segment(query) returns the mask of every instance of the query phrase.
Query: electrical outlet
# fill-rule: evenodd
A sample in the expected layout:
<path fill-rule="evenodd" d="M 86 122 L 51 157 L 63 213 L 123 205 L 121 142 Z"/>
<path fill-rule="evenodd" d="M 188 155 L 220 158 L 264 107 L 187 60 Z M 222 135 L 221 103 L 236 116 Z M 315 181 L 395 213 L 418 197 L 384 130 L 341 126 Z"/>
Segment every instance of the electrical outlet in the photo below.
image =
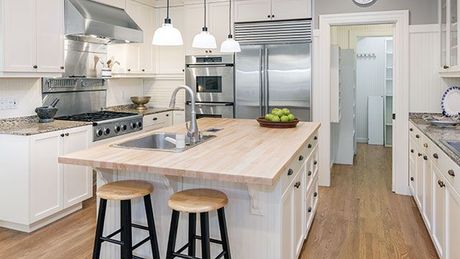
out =
<path fill-rule="evenodd" d="M 15 109 L 17 108 L 17 100 L 15 98 L 11 97 L 0 97 L 0 110 L 4 110 Z"/>

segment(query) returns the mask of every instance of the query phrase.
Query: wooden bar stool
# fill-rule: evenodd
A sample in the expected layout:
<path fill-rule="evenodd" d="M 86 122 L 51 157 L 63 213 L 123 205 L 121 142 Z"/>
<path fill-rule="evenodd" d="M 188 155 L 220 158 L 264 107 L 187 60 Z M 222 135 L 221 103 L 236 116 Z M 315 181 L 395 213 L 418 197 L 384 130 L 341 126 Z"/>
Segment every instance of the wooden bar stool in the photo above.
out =
<path fill-rule="evenodd" d="M 93 259 L 96 259 L 100 257 L 101 246 L 103 242 L 110 242 L 121 246 L 121 259 L 140 258 L 133 256 L 133 250 L 139 247 L 150 240 L 152 250 L 153 258 L 160 259 L 154 220 L 150 194 L 153 192 L 153 187 L 149 182 L 134 180 L 127 180 L 114 182 L 101 186 L 97 191 L 97 195 L 100 199 L 100 204 L 98 214 L 95 239 L 93 251 Z M 119 200 L 121 204 L 121 216 L 120 229 L 103 238 L 103 231 L 107 200 Z M 145 206 L 148 227 L 131 223 L 131 199 L 143 197 Z M 145 230 L 149 232 L 149 236 L 133 246 L 132 243 L 132 227 Z M 120 241 L 111 238 L 120 233 L 121 235 Z"/>
<path fill-rule="evenodd" d="M 227 196 L 222 192 L 210 189 L 190 189 L 173 194 L 168 201 L 168 205 L 172 210 L 172 214 L 169 237 L 166 258 L 171 259 L 176 257 L 193 259 L 194 258 L 201 259 L 195 257 L 196 243 L 197 238 L 201 240 L 202 254 L 202 259 L 210 259 L 210 242 L 222 245 L 223 250 L 216 258 L 221 258 L 230 259 L 231 257 L 224 208 L 228 202 Z M 184 212 L 189 214 L 188 243 L 175 252 L 177 232 L 180 212 Z M 211 239 L 209 233 L 209 212 L 217 210 L 218 215 L 221 240 Z M 201 236 L 196 236 L 196 214 L 200 213 Z M 188 247 L 188 255 L 180 254 Z"/>

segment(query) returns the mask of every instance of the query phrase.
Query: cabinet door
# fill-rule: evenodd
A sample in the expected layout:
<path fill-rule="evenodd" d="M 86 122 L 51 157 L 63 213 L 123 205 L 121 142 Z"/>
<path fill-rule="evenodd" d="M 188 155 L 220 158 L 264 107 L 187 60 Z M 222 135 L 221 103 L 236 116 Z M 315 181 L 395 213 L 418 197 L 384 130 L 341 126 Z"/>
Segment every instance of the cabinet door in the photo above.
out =
<path fill-rule="evenodd" d="M 437 167 L 433 165 L 433 220 L 432 232 L 434 243 L 438 251 L 441 258 L 444 258 L 445 254 L 445 245 L 446 223 L 446 188 L 442 186 L 447 182 L 442 176 L 440 171 Z"/>
<path fill-rule="evenodd" d="M 296 19 L 307 18 L 312 18 L 311 11 L 311 0 L 272 0 L 272 18 L 275 20 Z"/>
<path fill-rule="evenodd" d="M 303 243 L 304 239 L 304 225 L 306 220 L 305 205 L 305 201 L 304 196 L 305 198 L 304 188 L 306 188 L 305 183 L 304 173 L 298 173 L 298 175 L 294 181 L 293 195 L 294 197 L 292 212 L 292 216 L 294 224 L 293 231 L 293 243 L 294 247 L 293 248 L 297 256 L 299 255 L 302 248 Z"/>
<path fill-rule="evenodd" d="M 37 17 L 36 21 L 37 33 L 37 64 L 39 72 L 63 72 L 64 60 L 64 44 L 63 40 L 64 36 L 64 21 L 63 16 L 64 12 L 63 7 L 63 0 L 38 0 L 36 3 L 36 13 Z"/>
<path fill-rule="evenodd" d="M 62 138 L 59 132 L 54 132 L 50 133 L 40 134 L 31 137 L 31 152 L 30 193 L 30 213 L 31 223 L 56 213 L 62 209 L 62 174 L 57 160 L 62 148 Z"/>
<path fill-rule="evenodd" d="M 93 1 L 108 5 L 116 7 L 123 9 L 125 8 L 125 0 L 91 0 Z"/>
<path fill-rule="evenodd" d="M 419 150 L 415 151 L 418 152 L 417 155 L 416 167 L 415 184 L 415 192 L 416 194 L 414 198 L 418 205 L 421 210 L 423 207 L 423 157 L 422 159 L 423 154 L 419 152 Z"/>
<path fill-rule="evenodd" d="M 439 16 L 440 22 L 440 28 L 441 32 L 440 37 L 440 43 L 441 45 L 440 50 L 441 50 L 440 54 L 441 68 L 443 69 L 447 69 L 449 64 L 448 60 L 447 59 L 447 45 L 448 47 L 447 37 L 448 33 L 447 32 L 447 1 L 449 0 L 439 0 L 440 18 Z"/>
<path fill-rule="evenodd" d="M 448 35 L 450 52 L 449 51 L 450 56 L 447 58 L 449 58 L 450 68 L 457 67 L 458 63 L 458 26 L 459 26 L 457 21 L 458 13 L 457 0 L 449 0 L 448 10 L 449 14 L 449 37 Z"/>
<path fill-rule="evenodd" d="M 431 233 L 432 219 L 432 213 L 433 215 L 432 206 L 432 193 L 432 189 L 433 187 L 431 162 L 426 154 L 423 157 L 423 182 L 424 186 L 423 193 L 423 214 L 428 229 Z"/>
<path fill-rule="evenodd" d="M 64 208 L 69 207 L 91 197 L 92 197 L 92 192 L 93 180 L 91 168 L 81 166 L 66 164 L 62 164 L 64 203 Z M 87 149 L 91 140 L 91 128 L 87 127 L 83 127 L 72 129 L 65 131 L 63 139 L 63 155 L 82 150 Z"/>
<path fill-rule="evenodd" d="M 8 72 L 35 72 L 36 58 L 36 0 L 1 0 L 1 14 L 0 19 L 2 19 L 3 34 L 2 36 L 3 46 L 1 50 L 3 53 L 3 71 Z"/>
<path fill-rule="evenodd" d="M 271 20 L 271 0 L 239 0 L 235 2 L 234 6 L 235 8 L 235 22 L 261 21 Z"/>
<path fill-rule="evenodd" d="M 293 254 L 294 250 L 294 235 L 293 231 L 295 226 L 294 224 L 293 211 L 295 204 L 295 189 L 292 184 L 285 193 L 282 198 L 282 229 L 281 241 L 282 243 L 282 256 L 279 258 L 294 258 L 295 255 Z"/>
<path fill-rule="evenodd" d="M 412 196 L 414 196 L 416 195 L 415 190 L 415 184 L 416 178 L 415 180 L 416 170 L 416 166 L 417 156 L 416 152 L 415 145 L 414 141 L 411 140 L 410 142 L 410 146 L 409 155 L 410 159 L 409 178 L 409 185 Z"/>
<path fill-rule="evenodd" d="M 220 53 L 220 44 L 227 39 L 229 32 L 229 22 L 228 18 L 229 14 L 229 6 L 228 2 L 220 2 L 216 3 L 210 3 L 209 8 L 209 28 L 211 32 L 212 32 L 216 39 L 217 45 L 217 49 L 212 51 L 212 53 Z"/>
<path fill-rule="evenodd" d="M 460 200 L 460 196 L 455 192 L 451 186 L 446 187 L 446 198 L 447 202 L 446 209 L 446 251 L 445 258 L 450 259 L 460 258 Z"/>

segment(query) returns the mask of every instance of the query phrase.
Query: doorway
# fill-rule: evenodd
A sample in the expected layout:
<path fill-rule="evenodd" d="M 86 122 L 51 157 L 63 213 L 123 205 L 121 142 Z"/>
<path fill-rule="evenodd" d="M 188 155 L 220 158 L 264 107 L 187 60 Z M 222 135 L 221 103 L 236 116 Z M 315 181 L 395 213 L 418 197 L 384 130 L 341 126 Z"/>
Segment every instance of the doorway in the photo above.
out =
<path fill-rule="evenodd" d="M 333 26 L 352 25 L 375 25 L 394 24 L 393 49 L 393 86 L 392 143 L 393 147 L 392 162 L 392 191 L 399 194 L 409 195 L 408 180 L 408 142 L 409 88 L 409 13 L 406 9 L 402 11 L 371 12 L 325 15 L 320 16 L 319 32 L 314 39 L 314 45 L 318 50 L 316 58 L 313 63 L 318 69 L 313 71 L 315 79 L 313 90 L 313 101 L 316 108 L 314 112 L 314 120 L 321 122 L 320 141 L 320 184 L 324 186 L 331 186 L 331 168 L 332 164 L 331 155 L 331 132 L 333 117 L 331 89 L 331 49 L 319 46 L 331 46 L 331 31 Z"/>

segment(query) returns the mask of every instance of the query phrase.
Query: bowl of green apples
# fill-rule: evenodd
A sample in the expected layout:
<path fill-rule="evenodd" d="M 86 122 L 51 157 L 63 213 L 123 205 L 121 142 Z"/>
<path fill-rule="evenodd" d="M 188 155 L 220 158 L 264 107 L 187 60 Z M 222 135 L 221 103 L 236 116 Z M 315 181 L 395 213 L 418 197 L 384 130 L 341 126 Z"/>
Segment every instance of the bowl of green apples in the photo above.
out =
<path fill-rule="evenodd" d="M 294 128 L 299 122 L 299 121 L 295 116 L 295 115 L 290 112 L 289 109 L 285 108 L 279 109 L 281 108 L 275 108 L 273 109 L 272 109 L 271 113 L 267 114 L 263 117 L 261 117 L 257 118 L 258 123 L 259 121 L 260 126 L 270 128 Z"/>

